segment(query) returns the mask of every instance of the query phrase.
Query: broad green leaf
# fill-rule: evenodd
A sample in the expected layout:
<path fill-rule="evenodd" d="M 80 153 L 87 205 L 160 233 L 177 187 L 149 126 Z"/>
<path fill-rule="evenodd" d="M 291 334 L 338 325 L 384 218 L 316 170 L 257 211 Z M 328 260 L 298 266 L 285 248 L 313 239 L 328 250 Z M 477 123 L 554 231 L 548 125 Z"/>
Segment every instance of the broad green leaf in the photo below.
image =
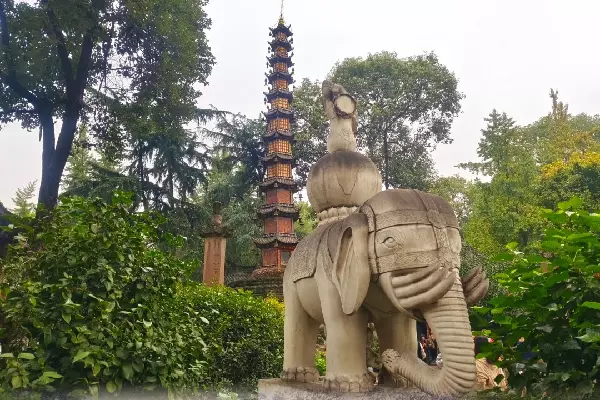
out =
<path fill-rule="evenodd" d="M 71 321 L 71 314 L 66 313 L 62 313 L 62 317 L 65 322 L 70 323 Z"/>
<path fill-rule="evenodd" d="M 73 359 L 73 363 L 77 362 L 89 356 L 90 352 L 88 351 L 79 350 L 75 357 Z"/>
<path fill-rule="evenodd" d="M 99 228 L 97 224 L 91 224 L 91 231 L 95 234 L 97 234 L 99 230 Z"/>
<path fill-rule="evenodd" d="M 143 320 L 143 322 L 142 320 L 143 324 L 146 328 L 150 328 L 152 326 L 152 322 L 151 321 L 147 321 Z"/>
<path fill-rule="evenodd" d="M 577 338 L 586 343 L 595 343 L 600 342 L 600 331 L 589 329 L 587 329 L 585 334 Z"/>
<path fill-rule="evenodd" d="M 113 393 L 116 391 L 117 387 L 117 385 L 112 381 L 108 381 L 106 384 L 106 389 L 109 393 Z"/>
<path fill-rule="evenodd" d="M 543 241 L 541 244 L 542 248 L 546 250 L 556 250 L 560 248 L 561 246 L 561 244 L 559 242 L 550 240 L 548 241 Z"/>
<path fill-rule="evenodd" d="M 569 273 L 566 271 L 562 271 L 557 273 L 556 273 L 549 276 L 545 283 L 546 288 L 547 287 L 551 287 L 555 285 L 560 282 L 562 282 L 568 279 L 569 279 Z"/>
<path fill-rule="evenodd" d="M 13 389 L 17 389 L 22 387 L 22 377 L 18 375 L 14 376 L 13 376 L 11 380 L 11 385 Z"/>
<path fill-rule="evenodd" d="M 108 312 L 112 312 L 115 306 L 115 302 L 107 302 L 106 305 L 106 311 Z"/>
<path fill-rule="evenodd" d="M 134 373 L 132 365 L 130 362 L 125 362 L 122 367 L 123 377 L 129 380 L 133 377 Z"/>
<path fill-rule="evenodd" d="M 557 205 L 558 209 L 563 210 L 568 210 L 571 205 L 568 201 L 562 201 L 564 202 L 559 202 Z"/>
<path fill-rule="evenodd" d="M 587 301 L 583 303 L 582 302 L 581 306 L 598 310 L 600 310 L 600 302 L 593 302 Z"/>
<path fill-rule="evenodd" d="M 574 210 L 578 209 L 583 205 L 583 201 L 581 198 L 577 197 L 572 197 L 568 202 L 569 206 L 573 208 Z"/>
<path fill-rule="evenodd" d="M 17 358 L 22 359 L 31 360 L 35 359 L 35 355 L 34 355 L 30 353 L 21 353 L 19 354 L 18 354 Z"/>
<path fill-rule="evenodd" d="M 209 320 L 206 318 L 202 316 L 200 318 L 203 323 L 208 324 L 209 324 Z"/>
<path fill-rule="evenodd" d="M 14 354 L 10 353 L 2 353 L 1 355 L 0 353 L 0 358 L 14 358 Z"/>
<path fill-rule="evenodd" d="M 62 375 L 54 371 L 45 371 L 43 374 L 44 377 L 55 379 L 59 379 L 63 377 Z"/>
<path fill-rule="evenodd" d="M 510 250 L 515 250 L 518 246 L 518 242 L 511 242 L 509 243 L 505 246 L 505 247 Z"/>

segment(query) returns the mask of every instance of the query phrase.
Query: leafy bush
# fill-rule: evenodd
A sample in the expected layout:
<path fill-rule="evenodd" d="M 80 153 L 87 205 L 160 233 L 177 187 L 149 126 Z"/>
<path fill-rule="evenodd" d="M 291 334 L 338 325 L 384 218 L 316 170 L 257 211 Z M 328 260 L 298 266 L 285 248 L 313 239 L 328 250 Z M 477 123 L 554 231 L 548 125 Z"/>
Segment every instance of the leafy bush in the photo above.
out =
<path fill-rule="evenodd" d="M 206 353 L 209 366 L 207 373 L 210 386 L 218 386 L 225 382 L 242 387 L 256 387 L 258 379 L 273 377 L 278 377 L 283 368 L 283 304 L 272 297 L 265 299 L 253 296 L 250 292 L 219 286 L 209 287 L 192 282 L 182 285 L 176 300 L 181 306 L 188 305 L 194 309 L 203 326 L 203 338 L 208 347 Z"/>
<path fill-rule="evenodd" d="M 174 301 L 178 281 L 191 269 L 190 265 L 171 257 L 158 249 L 157 242 L 166 240 L 176 247 L 183 239 L 161 234 L 158 228 L 161 220 L 145 213 L 137 214 L 130 213 L 131 201 L 126 195 L 116 194 L 111 204 L 96 200 L 65 198 L 48 219 L 41 221 L 36 234 L 25 234 L 13 248 L 2 266 L 7 282 L 2 289 L 7 296 L 3 305 L 6 321 L 25 328 L 26 336 L 21 345 L 2 355 L 0 362 L 0 383 L 3 389 L 19 389 L 40 388 L 46 390 L 58 389 L 67 392 L 77 388 L 105 389 L 109 392 L 119 391 L 123 386 L 153 388 L 157 386 L 195 389 L 207 381 L 206 350 L 203 332 L 197 321 L 196 311 L 186 304 Z"/>
<path fill-rule="evenodd" d="M 321 376 L 325 376 L 326 374 L 326 356 L 324 352 L 322 351 L 317 350 L 315 357 L 315 365 Z"/>
<path fill-rule="evenodd" d="M 559 211 L 544 210 L 549 226 L 542 237 L 540 254 L 517 252 L 515 243 L 507 245 L 509 252 L 497 258 L 511 263 L 505 272 L 495 276 L 507 293 L 498 295 L 490 301 L 492 307 L 480 307 L 477 311 L 498 325 L 492 332 L 483 331 L 496 339 L 495 343 L 484 350 L 486 358 L 495 359 L 501 354 L 505 360 L 499 364 L 509 368 L 509 384 L 516 389 L 527 388 L 530 394 L 539 394 L 545 391 L 590 393 L 600 376 L 600 216 L 583 211 L 581 199 L 573 199 L 568 202 L 559 203 Z M 523 357 L 527 351 L 533 351 L 533 357 Z M 525 343 L 516 346 L 522 336 Z"/>

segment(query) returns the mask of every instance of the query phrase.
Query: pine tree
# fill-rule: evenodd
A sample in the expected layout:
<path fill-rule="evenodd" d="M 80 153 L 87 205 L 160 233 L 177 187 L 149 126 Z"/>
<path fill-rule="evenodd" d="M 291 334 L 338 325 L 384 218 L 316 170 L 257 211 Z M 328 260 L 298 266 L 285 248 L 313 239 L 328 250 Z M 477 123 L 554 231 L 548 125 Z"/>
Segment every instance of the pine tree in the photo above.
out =
<path fill-rule="evenodd" d="M 63 180 L 63 190 L 68 192 L 72 191 L 89 179 L 93 160 L 93 156 L 88 148 L 88 135 L 86 126 L 82 125 L 78 132 L 71 154 L 68 160 L 65 173 L 65 177 Z"/>
<path fill-rule="evenodd" d="M 15 206 L 11 211 L 11 212 L 20 217 L 25 218 L 33 217 L 35 209 L 35 202 L 31 200 L 33 200 L 35 196 L 37 187 L 37 180 L 28 184 L 23 188 L 18 188 L 13 199 L 12 200 Z"/>

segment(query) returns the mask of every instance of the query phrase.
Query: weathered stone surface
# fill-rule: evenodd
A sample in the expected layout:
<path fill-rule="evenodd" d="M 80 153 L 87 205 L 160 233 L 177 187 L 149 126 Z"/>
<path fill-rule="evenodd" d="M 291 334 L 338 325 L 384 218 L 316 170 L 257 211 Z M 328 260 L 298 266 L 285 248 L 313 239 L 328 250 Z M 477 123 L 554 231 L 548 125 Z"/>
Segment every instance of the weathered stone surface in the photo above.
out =
<path fill-rule="evenodd" d="M 328 391 L 324 391 L 318 383 L 307 383 L 285 382 L 279 379 L 267 379 L 259 381 L 259 400 L 363 400 L 450 400 L 455 398 L 448 396 L 433 396 L 416 389 L 400 389 L 383 386 L 377 386 L 371 392 L 363 393 L 345 393 Z"/>
<path fill-rule="evenodd" d="M 225 283 L 225 261 L 226 239 L 222 237 L 217 236 L 213 237 L 205 237 L 203 283 L 210 286 L 215 284 L 222 285 Z"/>

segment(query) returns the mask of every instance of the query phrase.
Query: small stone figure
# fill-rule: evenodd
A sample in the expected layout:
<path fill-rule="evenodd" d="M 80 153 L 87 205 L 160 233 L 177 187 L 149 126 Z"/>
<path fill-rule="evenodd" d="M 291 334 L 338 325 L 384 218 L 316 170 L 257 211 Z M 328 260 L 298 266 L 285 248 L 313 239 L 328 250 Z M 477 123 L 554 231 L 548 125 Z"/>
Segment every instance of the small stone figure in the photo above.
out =
<path fill-rule="evenodd" d="M 328 138 L 327 147 L 329 154 L 338 151 L 356 151 L 356 138 L 357 130 L 356 107 L 356 100 L 340 85 L 325 80 L 322 84 L 322 90 L 323 102 L 326 114 L 330 120 L 330 132 Z"/>

